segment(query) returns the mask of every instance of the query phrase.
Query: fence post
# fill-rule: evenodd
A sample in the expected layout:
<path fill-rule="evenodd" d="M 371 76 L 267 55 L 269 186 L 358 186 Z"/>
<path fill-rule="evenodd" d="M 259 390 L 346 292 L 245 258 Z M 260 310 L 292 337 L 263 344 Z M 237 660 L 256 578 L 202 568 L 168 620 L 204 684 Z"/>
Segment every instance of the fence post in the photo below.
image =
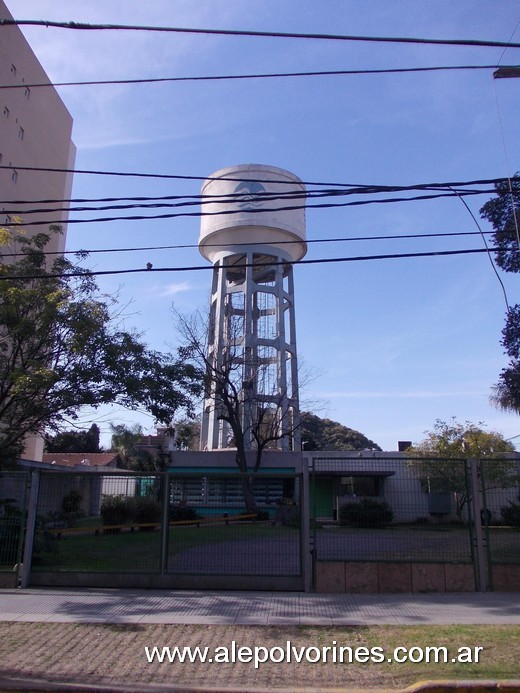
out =
<path fill-rule="evenodd" d="M 162 490 L 162 511 L 161 544 L 161 556 L 160 573 L 162 575 L 167 573 L 168 558 L 169 526 L 169 522 L 170 500 L 169 495 L 170 485 L 168 473 L 163 473 L 161 478 L 162 482 L 161 488 Z"/>
<path fill-rule="evenodd" d="M 310 539 L 310 507 L 309 484 L 309 472 L 307 460 L 302 452 L 301 503 L 301 543 L 303 576 L 305 592 L 310 592 L 312 585 L 312 561 Z"/>
<path fill-rule="evenodd" d="M 483 508 L 482 493 L 479 475 L 479 467 L 477 459 L 473 458 L 469 460 L 471 492 L 471 517 L 467 519 L 473 522 L 475 554 L 475 561 L 476 585 L 477 591 L 485 592 L 487 588 L 486 553 L 481 517 Z"/>
<path fill-rule="evenodd" d="M 23 558 L 23 564 L 20 585 L 21 588 L 25 588 L 28 586 L 31 567 L 34 539 L 36 524 L 37 506 L 38 502 L 40 479 L 40 471 L 36 470 L 31 473 L 31 483 L 26 524 L 25 533 L 25 544 Z"/>

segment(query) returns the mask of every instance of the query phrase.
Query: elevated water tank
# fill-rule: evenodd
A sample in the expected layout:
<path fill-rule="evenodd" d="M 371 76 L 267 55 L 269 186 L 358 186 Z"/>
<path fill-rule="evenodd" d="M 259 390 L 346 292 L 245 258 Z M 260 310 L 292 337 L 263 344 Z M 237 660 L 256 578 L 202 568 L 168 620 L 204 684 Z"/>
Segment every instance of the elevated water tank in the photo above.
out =
<path fill-rule="evenodd" d="M 254 244 L 278 250 L 289 260 L 298 262 L 307 252 L 305 217 L 305 186 L 297 176 L 278 167 L 254 164 L 248 164 L 225 168 L 216 172 L 204 182 L 202 189 L 202 213 L 199 248 L 202 255 L 212 263 L 223 256 L 236 253 L 240 244 Z"/>

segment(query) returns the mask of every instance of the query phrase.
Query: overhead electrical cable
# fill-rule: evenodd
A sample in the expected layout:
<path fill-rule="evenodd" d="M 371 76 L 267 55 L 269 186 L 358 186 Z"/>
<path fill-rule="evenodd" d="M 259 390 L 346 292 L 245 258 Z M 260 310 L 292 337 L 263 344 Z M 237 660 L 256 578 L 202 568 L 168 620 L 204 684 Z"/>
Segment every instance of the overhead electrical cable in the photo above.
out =
<path fill-rule="evenodd" d="M 499 274 L 494 261 L 483 230 L 474 214 L 462 196 L 457 195 L 471 217 L 478 229 L 483 241 L 488 257 L 490 263 L 496 277 L 501 287 L 506 307 L 506 312 L 509 313 L 510 309 L 508 298 L 505 286 Z"/>
<path fill-rule="evenodd" d="M 324 209 L 361 206 L 376 204 L 386 204 L 428 200 L 443 198 L 454 197 L 454 192 L 443 192 L 405 197 L 359 200 L 344 202 L 333 202 L 314 204 L 303 203 L 298 205 L 285 205 L 268 208 L 264 207 L 247 210 L 229 208 L 214 212 L 202 211 L 187 211 L 158 214 L 117 216 L 74 219 L 69 219 L 65 222 L 61 220 L 48 220 L 28 221 L 23 223 L 24 227 L 57 225 L 67 223 L 67 225 L 76 224 L 106 223 L 120 221 L 145 221 L 186 217 L 193 217 L 197 218 L 206 217 L 230 216 L 250 211 L 258 214 L 305 209 Z M 21 224 L 16 221 L 6 221 L 2 226 L 9 227 L 17 227 Z"/>
<path fill-rule="evenodd" d="M 177 174 L 148 173 L 83 169 L 47 167 L 21 166 L 12 165 L 0 165 L 0 169 L 15 169 L 19 171 L 30 171 L 52 173 L 64 173 L 119 177 L 155 178 L 160 179 L 204 181 L 218 180 L 243 182 L 244 178 L 233 176 L 198 176 Z M 306 181 L 302 180 L 301 183 L 306 186 L 321 186 L 351 188 L 376 188 L 380 190 L 401 190 L 417 188 L 419 186 L 389 186 L 356 184 L 352 183 Z M 423 184 L 419 187 L 455 187 L 468 185 L 489 184 L 494 184 L 507 181 L 507 178 L 494 178 L 490 179 L 481 179 L 470 181 L 443 182 Z M 274 183 L 280 185 L 287 185 L 294 186 L 294 181 L 272 180 L 266 178 L 258 179 L 248 177 L 247 182 Z"/>
<path fill-rule="evenodd" d="M 491 65 L 468 65 L 434 66 L 403 68 L 362 69 L 352 70 L 331 70 L 288 72 L 215 75 L 142 78 L 114 79 L 36 83 L 0 84 L 0 90 L 11 89 L 27 89 L 81 86 L 126 85 L 205 81 L 219 81 L 284 78 L 318 77 L 327 76 L 344 76 L 417 73 L 422 72 L 489 70 L 495 70 L 499 68 L 497 64 Z M 501 66 L 505 69 L 516 69 L 516 65 Z"/>
<path fill-rule="evenodd" d="M 409 37 L 386 37 L 313 33 L 282 32 L 247 30 L 215 29 L 177 27 L 165 26 L 84 23 L 73 21 L 65 22 L 27 19 L 29 20 L 4 18 L 0 20 L 0 26 L 31 26 L 88 31 L 128 31 L 170 33 L 182 33 L 204 35 L 221 35 L 228 36 L 285 39 L 321 40 L 330 41 L 361 42 L 395 43 L 473 47 L 497 47 L 520 48 L 520 44 L 508 42 L 474 39 L 445 39 Z"/>
<path fill-rule="evenodd" d="M 251 198 L 247 194 L 239 195 L 223 196 L 216 198 L 212 196 L 204 196 L 177 202 L 165 201 L 172 198 L 164 198 L 160 201 L 98 206 L 37 207 L 32 209 L 8 208 L 3 208 L 1 213 L 12 216 L 23 216 L 35 214 L 46 214 L 64 212 L 92 212 L 137 209 L 152 209 L 165 208 L 174 209 L 186 207 L 198 207 L 218 203 L 219 205 L 234 204 L 243 200 L 240 211 L 248 211 L 242 205 Z M 255 195 L 255 202 L 269 202 L 278 201 L 283 199 L 304 201 L 301 207 L 316 208 L 322 206 L 309 204 L 307 200 L 330 197 L 337 197 L 363 193 L 354 193 L 350 191 L 311 191 L 284 195 L 272 194 L 265 195 L 259 194 Z M 451 195 L 446 191 L 437 193 L 434 197 L 465 196 L 480 195 L 484 194 L 488 195 L 494 193 L 494 189 L 453 191 Z M 404 198 L 407 200 L 422 199 L 426 196 Z M 253 212 L 272 211 L 259 208 L 254 208 Z M 331 206 L 343 206 L 339 203 Z M 201 212 L 201 216 L 205 216 L 206 212 Z M 227 209 L 220 213 L 228 213 Z M 277 209 L 285 209 L 281 207 Z"/>
<path fill-rule="evenodd" d="M 344 185 L 343 189 L 336 187 L 332 189 L 323 188 L 319 190 L 307 190 L 304 194 L 308 196 L 316 196 L 320 194 L 357 195 L 424 190 L 455 190 L 483 184 L 491 184 L 495 185 L 506 182 L 506 178 L 492 179 L 451 183 L 424 183 L 405 186 L 399 185 L 390 186 L 376 185 L 357 185 L 336 183 L 332 184 L 311 184 L 317 186 L 333 185 L 337 186 Z M 0 204 L 4 205 L 31 204 L 83 204 L 128 201 L 142 202 L 168 200 L 207 200 L 214 201 L 231 200 L 236 201 L 244 197 L 243 193 L 230 193 L 223 195 L 188 195 L 132 196 L 117 196 L 97 198 L 39 199 L 33 199 L 0 200 Z M 281 191 L 268 193 L 272 199 L 280 199 L 288 194 L 294 194 L 293 189 L 287 192 Z M 262 193 L 255 193 L 255 199 L 262 198 Z M 17 168 L 0 165 L 0 169 L 5 168 Z M 488 193 L 487 189 L 478 191 Z M 304 185 L 311 185 L 309 182 Z"/>
<path fill-rule="evenodd" d="M 468 249 L 385 254 L 378 255 L 331 258 L 304 259 L 297 261 L 289 261 L 289 260 L 266 262 L 240 263 L 237 267 L 243 268 L 250 267 L 270 267 L 280 265 L 299 265 L 322 264 L 380 260 L 463 255 L 486 253 L 487 248 Z M 85 269 L 64 273 L 50 273 L 31 275 L 0 275 L 0 281 L 17 280 L 42 280 L 68 278 L 83 276 L 99 276 L 159 272 L 188 272 L 214 269 L 213 265 L 188 266 L 149 268 L 90 271 Z M 497 248 L 491 248 L 496 253 Z"/>
<path fill-rule="evenodd" d="M 378 241 L 395 240 L 426 239 L 444 237 L 453 237 L 470 236 L 486 234 L 491 235 L 495 231 L 471 231 L 469 232 L 447 232 L 416 234 L 386 235 L 373 236 L 312 239 L 306 239 L 307 244 Z M 59 255 L 74 255 L 83 254 L 87 255 L 105 253 L 115 253 L 166 250 L 193 249 L 199 248 L 198 243 L 181 244 L 154 246 L 124 247 L 116 248 L 64 250 Z M 258 245 L 258 242 L 240 242 L 238 243 L 204 243 L 205 248 L 211 247 L 226 248 L 226 247 L 245 248 Z M 23 257 L 27 254 L 22 252 L 12 253 L 7 253 L 1 252 L 0 257 Z M 279 240 L 275 244 L 294 244 L 295 240 Z M 57 256 L 56 251 L 38 251 L 44 255 Z"/>

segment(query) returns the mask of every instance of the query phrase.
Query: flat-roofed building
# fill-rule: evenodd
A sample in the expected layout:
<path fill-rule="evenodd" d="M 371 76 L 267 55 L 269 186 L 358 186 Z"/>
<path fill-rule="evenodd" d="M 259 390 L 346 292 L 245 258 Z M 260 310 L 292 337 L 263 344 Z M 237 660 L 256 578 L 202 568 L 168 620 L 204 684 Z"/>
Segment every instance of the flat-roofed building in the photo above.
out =
<path fill-rule="evenodd" d="M 27 234 L 31 235 L 40 232 L 48 232 L 50 223 L 61 227 L 63 234 L 53 234 L 47 250 L 63 252 L 66 240 L 67 204 L 43 201 L 70 199 L 76 150 L 71 138 L 73 119 L 21 31 L 16 25 L 0 26 L 0 85 L 9 87 L 0 90 L 0 226 L 14 222 L 19 216 Z M 40 460 L 44 443 L 38 438 L 30 439 L 24 453 L 25 458 Z M 4 1 L 0 0 L 0 19 L 13 19 Z M 35 226 L 29 224 L 42 221 L 47 223 Z M 61 207 L 63 211 L 50 211 Z M 30 168 L 47 170 L 26 170 Z M 39 84 L 47 86 L 31 86 Z M 36 209 L 41 211 L 30 213 Z"/>

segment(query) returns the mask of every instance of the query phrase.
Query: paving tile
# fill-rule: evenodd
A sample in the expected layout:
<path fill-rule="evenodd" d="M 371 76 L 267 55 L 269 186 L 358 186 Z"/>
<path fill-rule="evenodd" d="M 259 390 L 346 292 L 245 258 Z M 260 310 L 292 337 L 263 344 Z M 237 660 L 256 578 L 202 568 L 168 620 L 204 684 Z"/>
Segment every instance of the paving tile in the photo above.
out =
<path fill-rule="evenodd" d="M 520 624 L 520 593 L 483 593 L 381 594 L 328 594 L 236 592 L 202 592 L 171 590 L 89 590 L 30 589 L 26 590 L 5 590 L 0 592 L 0 621 L 63 622 L 203 624 L 207 623 L 253 625 L 275 624 L 336 625 L 359 625 L 389 623 L 423 624 L 430 623 L 479 623 Z"/>

